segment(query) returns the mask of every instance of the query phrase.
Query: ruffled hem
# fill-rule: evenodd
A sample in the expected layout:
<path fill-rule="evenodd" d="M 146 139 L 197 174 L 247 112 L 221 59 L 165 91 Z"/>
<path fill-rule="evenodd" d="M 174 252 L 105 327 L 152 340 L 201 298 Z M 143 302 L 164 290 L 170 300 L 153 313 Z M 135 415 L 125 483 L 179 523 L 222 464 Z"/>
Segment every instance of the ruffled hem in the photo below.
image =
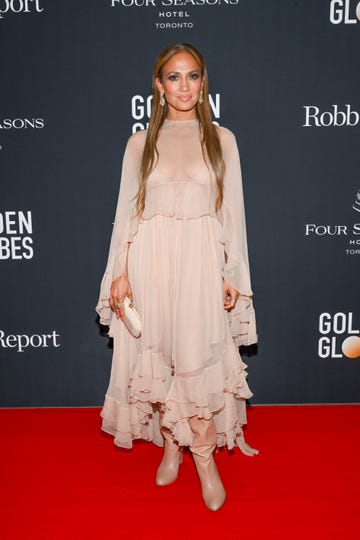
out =
<path fill-rule="evenodd" d="M 109 302 L 110 294 L 110 290 L 112 281 L 112 277 L 106 272 L 103 277 L 101 284 L 100 290 L 100 294 L 97 305 L 96 305 L 95 309 L 99 316 L 101 325 L 110 326 L 112 317 L 112 313 Z"/>
<path fill-rule="evenodd" d="M 150 406 L 151 410 L 147 415 L 139 408 L 126 404 L 122 404 L 110 395 L 106 394 L 104 405 L 100 413 L 102 420 L 102 430 L 114 436 L 114 444 L 120 448 L 131 449 L 133 440 L 142 439 L 153 443 L 160 447 L 164 446 L 164 441 L 160 431 L 159 422 L 159 414 L 155 407 Z"/>
<path fill-rule="evenodd" d="M 234 362 L 234 350 L 230 347 L 223 350 L 227 361 L 214 363 L 195 375 L 184 376 L 180 375 L 171 376 L 171 369 L 165 365 L 162 353 L 149 350 L 139 353 L 136 372 L 129 381 L 129 404 L 122 404 L 107 393 L 101 414 L 103 418 L 102 429 L 115 437 L 115 444 L 124 448 L 132 448 L 132 439 L 142 439 L 153 442 L 160 447 L 164 444 L 160 431 L 158 413 L 160 404 L 164 412 L 162 424 L 168 428 L 179 445 L 188 446 L 192 444 L 194 436 L 189 423 L 189 418 L 196 416 L 207 419 L 213 418 L 216 426 L 218 447 L 226 446 L 229 450 L 237 445 L 245 455 L 256 455 L 258 451 L 245 443 L 242 427 L 246 422 L 246 400 L 254 395 L 247 385 L 247 365 L 237 358 L 237 365 L 231 367 L 229 373 L 225 373 L 226 365 Z"/>
<path fill-rule="evenodd" d="M 228 322 L 234 342 L 238 346 L 248 346 L 257 342 L 258 338 L 256 330 L 256 324 L 255 311 L 253 305 L 252 298 L 240 294 L 235 306 L 227 315 L 228 319 Z"/>

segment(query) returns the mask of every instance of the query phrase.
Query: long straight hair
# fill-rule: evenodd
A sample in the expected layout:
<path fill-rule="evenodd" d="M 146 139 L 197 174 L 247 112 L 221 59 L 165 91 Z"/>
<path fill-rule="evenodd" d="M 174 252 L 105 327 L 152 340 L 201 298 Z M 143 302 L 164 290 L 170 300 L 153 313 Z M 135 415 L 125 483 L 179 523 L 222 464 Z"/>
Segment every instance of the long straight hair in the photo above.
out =
<path fill-rule="evenodd" d="M 155 165 L 158 158 L 157 142 L 160 129 L 163 124 L 168 112 L 167 102 L 164 106 L 160 106 L 160 94 L 156 84 L 156 78 L 162 79 L 164 66 L 176 53 L 185 52 L 191 54 L 199 66 L 203 83 L 203 103 L 196 103 L 196 113 L 200 126 L 202 150 L 205 162 L 209 162 L 216 179 L 217 193 L 215 204 L 215 212 L 219 211 L 223 201 L 223 181 L 225 169 L 220 141 L 217 129 L 213 123 L 209 99 L 208 75 L 204 59 L 200 52 L 192 45 L 185 43 L 168 45 L 161 51 L 155 62 L 152 79 L 152 88 L 153 94 L 152 109 L 140 167 L 139 189 L 136 198 L 136 215 L 140 217 L 145 208 L 146 182 Z"/>

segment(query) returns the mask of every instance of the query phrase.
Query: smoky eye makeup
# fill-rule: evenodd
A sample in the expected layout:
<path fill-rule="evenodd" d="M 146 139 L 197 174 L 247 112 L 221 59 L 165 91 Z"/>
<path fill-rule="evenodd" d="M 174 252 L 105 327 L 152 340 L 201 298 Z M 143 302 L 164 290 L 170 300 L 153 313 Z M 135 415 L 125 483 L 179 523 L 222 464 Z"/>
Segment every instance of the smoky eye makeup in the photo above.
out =
<path fill-rule="evenodd" d="M 167 79 L 172 81 L 177 79 L 178 77 L 178 73 L 174 72 L 170 73 L 169 73 L 166 78 L 167 78 Z"/>
<path fill-rule="evenodd" d="M 166 78 L 171 81 L 173 81 L 177 80 L 180 74 L 177 72 L 172 72 L 168 74 L 167 74 Z M 200 78 L 200 72 L 196 70 L 194 71 L 189 72 L 188 77 L 193 80 L 198 80 L 196 79 Z"/>

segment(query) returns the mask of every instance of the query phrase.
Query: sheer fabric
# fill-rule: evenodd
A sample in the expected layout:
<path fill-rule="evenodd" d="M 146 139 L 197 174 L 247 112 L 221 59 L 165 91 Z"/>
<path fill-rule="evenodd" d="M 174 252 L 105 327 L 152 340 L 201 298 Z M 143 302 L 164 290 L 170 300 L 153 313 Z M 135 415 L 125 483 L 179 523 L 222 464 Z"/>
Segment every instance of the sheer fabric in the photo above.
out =
<path fill-rule="evenodd" d="M 218 127 L 226 169 L 224 184 L 224 201 L 221 209 L 215 213 L 216 183 L 212 172 L 205 162 L 201 146 L 198 120 L 179 121 L 165 120 L 158 139 L 159 159 L 147 182 L 145 210 L 141 218 L 135 217 L 135 198 L 138 187 L 139 169 L 146 133 L 142 131 L 130 136 L 124 155 L 119 195 L 106 269 L 101 284 L 100 295 L 96 308 L 102 324 L 109 325 L 109 334 L 114 340 L 113 358 L 109 385 L 101 413 L 103 430 L 115 436 L 115 445 L 131 448 L 133 439 L 142 438 L 162 446 L 163 442 L 159 427 L 159 403 L 164 411 L 163 421 L 180 445 L 191 445 L 193 438 L 188 419 L 192 416 L 215 419 L 218 446 L 239 446 L 244 453 L 251 455 L 258 452 L 245 443 L 242 428 L 246 421 L 246 399 L 254 396 L 248 386 L 246 367 L 239 354 L 238 346 L 255 343 L 257 339 L 248 257 L 240 160 L 235 138 L 231 131 L 223 127 Z M 128 241 L 128 276 L 136 306 L 142 317 L 142 333 L 140 338 L 133 338 L 109 308 L 110 284 L 124 270 Z M 227 313 L 223 306 L 223 278 L 241 293 L 234 309 Z"/>

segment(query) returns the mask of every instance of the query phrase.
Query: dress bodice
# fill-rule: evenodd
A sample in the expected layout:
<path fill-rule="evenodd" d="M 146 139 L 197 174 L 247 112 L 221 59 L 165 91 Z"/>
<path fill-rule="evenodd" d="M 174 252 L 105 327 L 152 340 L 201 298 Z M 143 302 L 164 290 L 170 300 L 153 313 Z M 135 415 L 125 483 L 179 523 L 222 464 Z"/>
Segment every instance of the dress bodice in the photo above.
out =
<path fill-rule="evenodd" d="M 202 151 L 200 137 L 200 131 L 197 119 L 181 121 L 166 120 L 161 128 L 157 144 L 159 155 L 158 161 L 154 170 L 148 179 L 147 184 L 148 189 L 161 183 L 168 182 L 194 182 L 208 185 L 210 181 L 209 170 L 205 163 Z"/>
<path fill-rule="evenodd" d="M 170 120 L 166 119 L 160 131 L 157 143 L 158 157 L 155 167 L 147 180 L 146 189 L 145 209 L 142 218 L 147 219 L 158 213 L 183 219 L 193 218 L 208 214 L 213 215 L 215 204 L 215 182 L 212 174 L 204 159 L 201 145 L 199 124 L 197 119 L 191 120 Z"/>

